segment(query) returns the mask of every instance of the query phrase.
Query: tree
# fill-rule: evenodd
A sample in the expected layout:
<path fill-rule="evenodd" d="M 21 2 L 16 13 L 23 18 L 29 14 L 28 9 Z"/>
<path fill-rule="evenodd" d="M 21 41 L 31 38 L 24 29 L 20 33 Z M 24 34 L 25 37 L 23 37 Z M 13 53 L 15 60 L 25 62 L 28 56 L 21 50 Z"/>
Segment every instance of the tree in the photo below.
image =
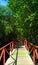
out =
<path fill-rule="evenodd" d="M 14 36 L 13 37 L 15 37 L 15 34 L 17 38 L 26 38 L 27 40 L 32 42 L 32 40 L 35 38 L 35 40 L 33 41 L 33 43 L 38 43 L 38 40 L 36 40 L 38 38 L 38 3 L 37 0 L 13 0 L 13 1 L 11 0 L 8 1 L 9 4 L 8 4 L 8 6 L 5 8 L 5 11 L 3 12 L 3 15 L 1 15 L 1 21 L 2 23 L 1 24 L 3 24 L 4 27 L 5 29 L 4 29 L 4 32 L 6 36 L 10 35 L 10 33 L 13 33 Z M 4 13 L 8 12 L 7 14 L 4 15 Z M 8 13 L 11 12 L 11 15 L 9 14 Z M 6 15 L 6 17 L 4 17 Z M 4 21 L 2 22 L 2 20 Z M 1 14 L 2 14 L 2 13 Z M 2 16 L 3 16 L 3 17 Z M 36 41 L 35 40 L 36 40 Z M 35 42 L 34 42 L 35 41 Z"/>

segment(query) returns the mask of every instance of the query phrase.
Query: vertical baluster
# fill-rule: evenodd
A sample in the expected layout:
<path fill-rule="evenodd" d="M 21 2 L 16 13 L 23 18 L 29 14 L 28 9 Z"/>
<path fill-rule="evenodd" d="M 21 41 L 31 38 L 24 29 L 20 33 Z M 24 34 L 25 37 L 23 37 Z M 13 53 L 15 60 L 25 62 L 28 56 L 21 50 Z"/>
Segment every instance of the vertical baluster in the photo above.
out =
<path fill-rule="evenodd" d="M 28 50 L 27 41 L 25 39 L 24 44 L 26 49 Z"/>
<path fill-rule="evenodd" d="M 26 50 L 30 51 L 30 44 L 28 43 L 31 43 L 27 41 L 27 45 L 28 49 Z"/>
<path fill-rule="evenodd" d="M 10 45 L 10 54 L 11 56 L 12 47 L 11 42 Z"/>
<path fill-rule="evenodd" d="M 12 42 L 12 51 L 14 47 L 14 42 Z"/>
<path fill-rule="evenodd" d="M 38 53 L 36 48 L 35 51 L 36 57 L 38 60 Z"/>
<path fill-rule="evenodd" d="M 5 65 L 5 49 L 3 49 L 4 53 L 3 54 L 3 65 Z"/>
<path fill-rule="evenodd" d="M 33 54 L 32 58 L 34 63 L 35 63 L 35 47 L 33 50 Z"/>
<path fill-rule="evenodd" d="M 12 44 L 10 42 L 10 51 L 12 51 Z"/>

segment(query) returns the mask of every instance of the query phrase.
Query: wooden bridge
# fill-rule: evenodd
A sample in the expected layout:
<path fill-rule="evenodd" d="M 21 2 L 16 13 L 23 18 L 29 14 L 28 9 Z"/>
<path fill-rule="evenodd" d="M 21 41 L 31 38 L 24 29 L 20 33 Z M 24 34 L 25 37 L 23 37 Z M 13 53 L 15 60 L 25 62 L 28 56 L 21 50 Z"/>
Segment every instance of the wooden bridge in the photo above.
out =
<path fill-rule="evenodd" d="M 10 57 L 10 51 L 13 51 L 13 49 L 17 41 L 19 41 L 23 43 L 28 51 L 29 51 L 32 59 L 35 65 L 36 61 L 37 58 L 38 60 L 38 54 L 37 49 L 38 51 L 38 46 L 35 45 L 31 43 L 24 39 L 17 39 L 13 41 L 0 48 L 0 60 L 3 64 L 4 65 L 5 65 L 6 61 L 6 52 Z"/>

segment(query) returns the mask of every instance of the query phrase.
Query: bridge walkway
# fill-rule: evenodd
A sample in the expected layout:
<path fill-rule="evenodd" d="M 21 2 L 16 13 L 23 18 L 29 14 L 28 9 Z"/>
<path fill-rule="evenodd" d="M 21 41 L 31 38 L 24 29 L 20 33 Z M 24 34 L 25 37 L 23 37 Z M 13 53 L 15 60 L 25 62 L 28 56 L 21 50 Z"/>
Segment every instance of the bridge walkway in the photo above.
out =
<path fill-rule="evenodd" d="M 6 62 L 6 64 L 4 65 L 34 65 L 34 64 L 30 56 L 28 51 L 23 47 L 16 49 L 14 49 L 11 54 L 11 55 Z M 12 57 L 11 58 L 11 56 L 12 56 Z"/>

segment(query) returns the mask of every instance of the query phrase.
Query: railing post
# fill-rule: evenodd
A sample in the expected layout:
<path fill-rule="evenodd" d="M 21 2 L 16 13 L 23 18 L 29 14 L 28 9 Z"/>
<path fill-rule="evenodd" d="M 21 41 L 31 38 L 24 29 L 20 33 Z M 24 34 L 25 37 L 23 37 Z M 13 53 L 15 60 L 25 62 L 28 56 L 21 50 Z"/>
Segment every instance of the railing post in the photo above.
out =
<path fill-rule="evenodd" d="M 27 41 L 25 39 L 24 44 L 26 49 L 28 50 L 28 48 Z"/>
<path fill-rule="evenodd" d="M 32 58 L 35 65 L 35 47 L 33 50 L 33 54 Z"/>
<path fill-rule="evenodd" d="M 14 47 L 14 42 L 12 42 L 12 51 Z"/>
<path fill-rule="evenodd" d="M 11 43 L 10 46 L 10 54 L 11 56 L 12 47 Z"/>
<path fill-rule="evenodd" d="M 28 43 L 31 43 L 27 41 L 27 50 L 30 51 L 30 44 Z"/>
<path fill-rule="evenodd" d="M 38 60 L 38 53 L 36 48 L 35 51 L 36 57 Z"/>
<path fill-rule="evenodd" d="M 3 57 L 3 65 L 5 65 L 5 49 L 2 50 L 4 50 Z"/>

